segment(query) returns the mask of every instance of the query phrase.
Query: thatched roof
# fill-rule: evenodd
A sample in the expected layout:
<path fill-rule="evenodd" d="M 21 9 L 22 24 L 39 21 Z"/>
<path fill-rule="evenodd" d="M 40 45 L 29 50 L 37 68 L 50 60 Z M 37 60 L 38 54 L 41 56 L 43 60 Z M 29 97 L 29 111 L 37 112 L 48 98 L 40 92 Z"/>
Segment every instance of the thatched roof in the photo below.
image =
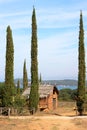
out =
<path fill-rule="evenodd" d="M 49 85 L 45 84 L 47 85 L 40 85 L 39 88 L 39 92 L 40 98 L 42 98 L 46 97 L 51 93 L 53 93 L 54 87 L 53 85 Z M 26 97 L 28 97 L 30 93 L 30 87 L 28 88 L 24 91 L 22 95 Z M 57 88 L 56 90 L 58 91 Z M 57 91 L 57 93 L 58 93 L 58 92 Z"/>

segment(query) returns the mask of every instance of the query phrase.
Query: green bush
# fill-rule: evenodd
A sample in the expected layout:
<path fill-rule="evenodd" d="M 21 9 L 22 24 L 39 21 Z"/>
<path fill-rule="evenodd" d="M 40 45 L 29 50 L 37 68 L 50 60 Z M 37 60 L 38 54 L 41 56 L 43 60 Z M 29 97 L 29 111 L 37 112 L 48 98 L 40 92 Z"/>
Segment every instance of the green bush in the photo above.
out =
<path fill-rule="evenodd" d="M 77 92 L 77 90 L 73 90 L 69 88 L 64 88 L 66 89 L 61 89 L 59 92 L 59 100 L 68 101 L 74 100 L 75 98 L 75 96 Z"/>
<path fill-rule="evenodd" d="M 26 102 L 25 98 L 24 98 L 19 95 L 17 95 L 14 100 L 14 108 L 18 110 L 18 113 L 22 113 L 23 110 L 25 106 Z"/>

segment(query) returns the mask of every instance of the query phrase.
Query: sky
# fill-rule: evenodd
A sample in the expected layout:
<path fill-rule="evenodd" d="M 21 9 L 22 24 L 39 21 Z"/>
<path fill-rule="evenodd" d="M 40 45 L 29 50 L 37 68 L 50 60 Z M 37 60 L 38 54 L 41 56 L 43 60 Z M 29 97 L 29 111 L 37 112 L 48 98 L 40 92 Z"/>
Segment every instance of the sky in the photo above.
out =
<path fill-rule="evenodd" d="M 24 61 L 26 58 L 26 62 L 28 77 L 30 80 L 31 76 L 30 70 L 31 66 L 31 19 L 33 7 L 34 5 L 36 12 L 37 25 L 38 47 L 38 74 L 42 76 L 42 80 L 54 80 L 73 79 L 77 79 L 78 77 L 78 45 L 79 27 L 80 11 L 81 9 L 83 14 L 84 30 L 84 40 L 85 46 L 86 60 L 87 62 L 87 0 L 0 0 L 0 81 L 4 81 L 5 79 L 5 67 L 6 45 L 6 31 L 8 24 L 11 27 L 14 46 L 14 78 L 22 78 L 23 76 L 23 67 Z"/>

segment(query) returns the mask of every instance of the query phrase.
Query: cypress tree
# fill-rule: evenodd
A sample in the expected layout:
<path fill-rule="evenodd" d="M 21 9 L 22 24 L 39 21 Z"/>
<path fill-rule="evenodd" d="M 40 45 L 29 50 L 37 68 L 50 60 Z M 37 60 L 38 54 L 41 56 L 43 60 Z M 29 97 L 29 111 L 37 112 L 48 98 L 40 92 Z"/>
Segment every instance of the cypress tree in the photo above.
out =
<path fill-rule="evenodd" d="M 26 60 L 24 61 L 23 72 L 23 90 L 25 90 L 28 86 L 28 79 L 26 66 Z"/>
<path fill-rule="evenodd" d="M 30 110 L 34 109 L 36 113 L 38 106 L 39 97 L 38 90 L 38 85 L 39 87 L 38 82 L 38 68 L 37 53 L 37 46 L 38 48 L 37 41 L 37 28 L 36 19 L 35 8 L 33 8 L 32 19 L 32 31 L 31 46 L 31 87 L 29 101 L 29 106 Z"/>
<path fill-rule="evenodd" d="M 5 83 L 4 96 L 3 101 L 5 106 L 12 106 L 13 102 L 13 98 L 15 89 L 14 84 L 14 48 L 12 36 L 12 32 L 10 26 L 8 26 L 7 29 L 6 44 L 6 59 L 5 74 Z"/>
<path fill-rule="evenodd" d="M 84 39 L 84 34 L 83 23 L 82 10 L 80 13 L 80 24 L 79 39 L 79 44 L 78 53 L 79 51 L 78 60 L 78 85 L 77 94 L 78 96 L 77 105 L 79 113 L 82 114 L 84 101 L 85 99 L 85 79 L 86 75 L 85 64 L 85 54 Z"/>
<path fill-rule="evenodd" d="M 40 78 L 39 82 L 42 83 L 42 77 L 40 72 Z"/>
<path fill-rule="evenodd" d="M 20 95 L 20 80 L 18 80 L 17 85 L 17 95 Z"/>

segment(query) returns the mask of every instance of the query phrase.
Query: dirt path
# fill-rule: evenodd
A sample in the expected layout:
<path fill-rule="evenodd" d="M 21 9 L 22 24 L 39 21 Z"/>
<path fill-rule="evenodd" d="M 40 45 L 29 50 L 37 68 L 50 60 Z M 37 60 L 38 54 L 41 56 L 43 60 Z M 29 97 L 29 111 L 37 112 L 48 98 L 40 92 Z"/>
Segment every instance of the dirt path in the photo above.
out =
<path fill-rule="evenodd" d="M 87 116 L 57 116 L 51 115 L 53 116 L 10 116 L 9 119 L 70 119 L 68 120 L 77 119 L 87 119 Z"/>
<path fill-rule="evenodd" d="M 10 116 L 10 117 L 6 119 L 7 118 L 0 118 L 0 130 L 20 130 L 18 129 L 23 130 L 85 130 L 87 127 L 87 116 L 79 116 L 81 117 L 77 116 L 73 117 L 65 116 L 28 116 L 24 117 L 26 116 L 16 117 Z"/>

